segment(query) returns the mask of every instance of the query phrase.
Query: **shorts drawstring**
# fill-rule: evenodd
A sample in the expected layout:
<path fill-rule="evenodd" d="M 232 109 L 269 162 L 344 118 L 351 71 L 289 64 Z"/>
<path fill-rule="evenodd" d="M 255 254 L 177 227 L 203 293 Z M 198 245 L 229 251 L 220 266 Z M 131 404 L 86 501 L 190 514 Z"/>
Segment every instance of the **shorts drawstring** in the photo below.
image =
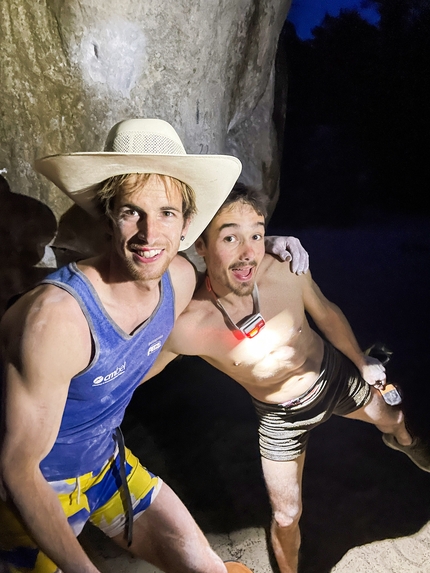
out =
<path fill-rule="evenodd" d="M 133 517 L 133 507 L 125 470 L 126 466 L 125 449 L 124 438 L 121 430 L 118 426 L 115 430 L 115 434 L 118 444 L 120 463 L 120 475 L 126 502 L 126 507 L 127 519 L 125 527 L 127 532 L 127 544 L 129 548 L 132 543 Z"/>
<path fill-rule="evenodd" d="M 77 491 L 77 502 L 79 505 L 80 501 L 81 489 L 81 485 L 79 479 L 79 477 L 76 477 L 75 480 L 75 487 L 69 496 L 69 502 L 71 506 L 73 503 L 73 496 Z"/>

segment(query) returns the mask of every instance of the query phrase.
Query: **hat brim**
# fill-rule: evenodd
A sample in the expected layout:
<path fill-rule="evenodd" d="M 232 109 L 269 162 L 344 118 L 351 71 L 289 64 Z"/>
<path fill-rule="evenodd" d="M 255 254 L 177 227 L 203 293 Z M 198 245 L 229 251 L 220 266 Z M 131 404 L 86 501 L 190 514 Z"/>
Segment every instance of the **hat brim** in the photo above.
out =
<path fill-rule="evenodd" d="M 52 155 L 36 160 L 34 168 L 51 181 L 81 207 L 95 217 L 99 216 L 95 200 L 95 189 L 98 184 L 113 176 L 130 173 L 155 173 L 173 177 L 185 183 L 195 191 L 196 199 L 197 213 L 191 222 L 185 239 L 181 244 L 179 250 L 185 250 L 193 244 L 209 223 L 232 189 L 240 174 L 242 166 L 240 161 L 236 157 L 224 155 L 153 155 L 100 152 L 96 153 L 80 153 Z"/>

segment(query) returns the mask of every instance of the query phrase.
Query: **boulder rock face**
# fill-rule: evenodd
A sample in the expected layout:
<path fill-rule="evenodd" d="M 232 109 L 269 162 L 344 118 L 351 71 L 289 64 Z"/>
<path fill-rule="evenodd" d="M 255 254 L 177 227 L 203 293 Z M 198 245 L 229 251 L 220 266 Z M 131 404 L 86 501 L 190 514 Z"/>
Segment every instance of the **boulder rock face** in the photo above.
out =
<path fill-rule="evenodd" d="M 272 121 L 274 93 L 274 65 L 278 39 L 292 0 L 176 0 L 172 2 L 131 0 L 48 0 L 3 0 L 0 4 L 0 37 L 2 57 L 0 63 L 0 170 L 7 169 L 6 178 L 12 192 L 39 200 L 51 209 L 58 221 L 71 206 L 70 200 L 42 177 L 36 174 L 32 167 L 35 158 L 54 153 L 102 150 L 107 133 L 116 122 L 129 117 L 152 117 L 164 119 L 176 128 L 188 153 L 232 153 L 243 161 L 243 181 L 265 190 L 272 204 L 276 201 L 279 175 L 279 164 L 275 128 Z"/>

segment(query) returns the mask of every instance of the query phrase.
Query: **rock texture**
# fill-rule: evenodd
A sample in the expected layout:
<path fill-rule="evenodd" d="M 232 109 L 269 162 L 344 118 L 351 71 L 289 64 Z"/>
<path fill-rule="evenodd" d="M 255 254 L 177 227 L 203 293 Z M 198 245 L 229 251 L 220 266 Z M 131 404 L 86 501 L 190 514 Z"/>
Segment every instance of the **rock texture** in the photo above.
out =
<path fill-rule="evenodd" d="M 69 200 L 32 171 L 34 157 L 60 152 L 97 150 L 102 148 L 108 130 L 115 122 L 128 117 L 159 117 L 171 122 L 183 138 L 187 151 L 193 153 L 234 153 L 244 162 L 244 180 L 264 189 L 275 200 L 278 178 L 278 162 L 275 131 L 272 121 L 274 84 L 274 65 L 277 43 L 291 0 L 176 0 L 167 4 L 159 0 L 144 2 L 137 0 L 48 0 L 44 2 L 28 0 L 3 0 L 0 7 L 0 32 L 2 53 L 0 77 L 1 93 L 0 168 L 7 168 L 11 190 L 39 199 L 51 207 L 57 218 L 70 206 Z"/>

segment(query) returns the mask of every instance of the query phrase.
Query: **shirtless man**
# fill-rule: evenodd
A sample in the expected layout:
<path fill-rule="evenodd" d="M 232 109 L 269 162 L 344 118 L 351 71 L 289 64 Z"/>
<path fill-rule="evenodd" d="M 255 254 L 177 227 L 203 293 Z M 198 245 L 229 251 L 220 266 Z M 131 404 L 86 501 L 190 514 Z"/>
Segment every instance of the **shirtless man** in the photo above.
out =
<path fill-rule="evenodd" d="M 309 430 L 335 414 L 372 423 L 380 429 L 387 445 L 405 452 L 425 471 L 430 471 L 430 457 L 417 440 L 413 441 L 406 428 L 401 410 L 387 405 L 377 389 L 385 386 L 385 372 L 381 363 L 363 354 L 345 317 L 339 308 L 325 298 L 309 274 L 294 275 L 289 266 L 264 253 L 265 206 L 258 195 L 242 186 L 236 186 L 196 244 L 197 251 L 204 257 L 208 274 L 185 311 L 179 318 L 150 375 L 156 373 L 179 354 L 199 356 L 241 384 L 251 395 L 260 420 L 259 437 L 263 471 L 273 511 L 271 538 L 274 551 L 282 573 L 293 573 L 297 571 L 300 540 L 299 523 L 301 512 L 301 483 Z M 309 314 L 328 342 L 310 328 L 305 313 Z M 244 326 L 242 322 L 250 317 L 249 324 Z"/>

